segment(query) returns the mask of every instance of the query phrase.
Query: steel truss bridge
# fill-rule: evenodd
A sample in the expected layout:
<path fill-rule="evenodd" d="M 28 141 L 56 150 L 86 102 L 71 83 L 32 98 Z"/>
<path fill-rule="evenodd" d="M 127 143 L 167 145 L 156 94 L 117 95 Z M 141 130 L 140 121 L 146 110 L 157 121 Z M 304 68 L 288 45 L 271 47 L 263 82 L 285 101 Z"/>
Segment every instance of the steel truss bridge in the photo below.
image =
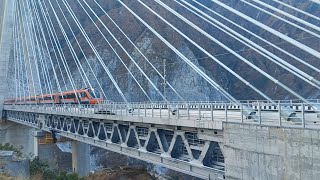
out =
<path fill-rule="evenodd" d="M 49 132 L 56 131 L 62 136 L 123 154 L 167 167 L 197 177 L 207 179 L 224 179 L 224 173 L 225 169 L 223 151 L 223 122 L 275 126 L 281 128 L 295 128 L 320 129 L 320 114 L 313 110 L 312 106 L 302 103 L 280 102 L 276 105 L 265 102 L 253 101 L 254 102 L 241 103 L 241 105 L 229 103 L 204 103 L 198 102 L 168 104 L 164 103 L 139 103 L 135 104 L 115 103 L 91 105 L 5 105 L 5 116 L 8 120 Z M 319 103 L 313 103 L 314 107 L 320 105 Z"/>
<path fill-rule="evenodd" d="M 62 136 L 167 167 L 197 177 L 207 179 L 224 179 L 227 169 L 224 152 L 224 127 L 225 123 L 252 124 L 257 126 L 316 130 L 320 130 L 320 101 L 316 99 L 320 93 L 320 50 L 316 43 L 312 44 L 313 40 L 320 41 L 320 17 L 307 9 L 303 9 L 294 3 L 288 3 L 277 0 L 241 0 L 236 2 L 223 0 L 161 0 L 109 1 L 122 9 L 116 16 L 98 0 L 0 0 L 0 27 L 1 31 L 0 56 L 0 105 L 5 99 L 9 99 L 14 103 L 4 105 L 2 115 L 4 119 L 48 132 L 57 132 Z M 101 96 L 108 101 L 94 105 L 80 104 L 69 104 L 68 99 L 63 96 L 64 91 L 74 92 L 75 99 L 80 98 L 76 91 L 85 87 L 101 91 Z M 188 102 L 188 93 L 193 87 L 179 89 L 179 87 L 191 86 L 193 83 L 207 91 L 204 86 L 212 89 L 210 93 L 216 92 L 221 102 L 203 102 L 199 95 L 199 102 Z M 61 92 L 62 104 L 23 104 L 27 99 L 48 97 Z M 227 75 L 231 83 L 239 83 L 231 89 L 207 69 L 217 67 Z M 176 58 L 168 65 L 166 60 L 159 62 L 162 57 L 150 58 L 150 54 L 162 54 L 165 48 Z M 133 40 L 134 32 L 127 33 L 128 29 L 142 28 L 147 38 Z M 148 38 L 151 34 L 153 39 L 158 41 L 162 49 L 146 49 Z M 254 94 L 256 99 L 264 100 L 242 101 L 237 97 L 238 92 Z M 178 63 L 184 65 L 179 77 L 172 75 L 172 67 Z M 277 27 L 263 22 L 264 15 L 286 26 Z M 143 102 L 133 103 L 130 94 L 143 95 Z M 232 62 L 239 62 L 250 71 L 246 73 L 234 67 Z M 316 0 L 306 2 L 308 6 L 319 8 L 320 4 Z M 118 79 L 118 69 L 121 69 L 128 78 L 124 80 Z M 194 49 L 206 57 L 200 58 L 185 49 Z M 178 78 L 192 78 L 194 82 L 186 85 Z M 292 98 L 296 100 L 275 100 L 274 95 L 280 93 L 284 99 Z M 191 47 L 178 46 L 174 36 L 179 39 Z M 255 17 L 248 11 L 241 9 L 242 5 L 257 13 Z M 211 65 L 204 65 L 199 62 L 204 59 L 210 60 Z M 262 82 L 273 88 L 267 90 L 263 89 Z M 268 65 L 274 66 L 274 72 L 268 72 Z M 214 33 L 222 33 L 226 38 L 222 39 Z M 159 27 L 171 30 L 164 33 Z M 129 19 L 130 24 L 119 24 Z M 217 54 L 219 48 L 224 54 Z M 111 54 L 105 56 L 105 49 Z M 97 39 L 104 41 L 98 44 Z M 233 58 L 225 58 L 227 54 Z M 258 30 L 264 33 L 257 34 Z M 193 91 L 192 95 L 199 92 Z M 205 94 L 209 98 L 211 94 Z"/>

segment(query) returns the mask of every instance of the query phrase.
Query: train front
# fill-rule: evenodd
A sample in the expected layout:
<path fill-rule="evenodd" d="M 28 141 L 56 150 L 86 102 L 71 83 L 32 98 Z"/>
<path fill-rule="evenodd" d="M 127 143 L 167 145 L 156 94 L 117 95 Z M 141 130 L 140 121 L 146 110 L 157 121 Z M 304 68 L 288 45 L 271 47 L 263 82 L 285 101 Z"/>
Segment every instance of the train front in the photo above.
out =
<path fill-rule="evenodd" d="M 93 89 L 88 89 L 86 90 L 89 97 L 89 104 L 101 104 L 103 102 L 103 98 L 100 92 Z"/>

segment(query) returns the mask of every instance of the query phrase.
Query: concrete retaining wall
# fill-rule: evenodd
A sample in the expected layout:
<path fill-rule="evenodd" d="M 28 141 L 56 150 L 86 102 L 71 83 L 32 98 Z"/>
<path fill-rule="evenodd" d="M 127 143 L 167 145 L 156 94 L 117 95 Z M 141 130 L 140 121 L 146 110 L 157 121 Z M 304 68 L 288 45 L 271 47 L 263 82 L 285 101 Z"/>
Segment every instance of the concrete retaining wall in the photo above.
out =
<path fill-rule="evenodd" d="M 320 176 L 320 132 L 315 130 L 291 129 L 287 128 L 267 127 L 252 125 L 244 125 L 228 123 L 224 123 L 224 142 L 223 149 L 226 167 L 226 179 L 261 180 L 274 180 L 278 179 L 285 180 L 305 179 L 312 180 L 317 180 Z"/>

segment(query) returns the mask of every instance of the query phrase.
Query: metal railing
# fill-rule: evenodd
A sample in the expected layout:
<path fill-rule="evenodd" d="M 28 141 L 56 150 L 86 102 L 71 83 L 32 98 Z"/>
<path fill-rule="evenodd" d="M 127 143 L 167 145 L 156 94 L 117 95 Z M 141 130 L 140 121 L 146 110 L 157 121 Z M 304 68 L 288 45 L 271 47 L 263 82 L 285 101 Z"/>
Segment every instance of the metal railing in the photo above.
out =
<path fill-rule="evenodd" d="M 178 103 L 180 102 L 168 103 L 161 102 L 157 103 L 133 103 L 129 104 L 109 102 L 105 104 L 89 105 L 62 104 L 56 105 L 49 104 L 37 105 L 6 105 L 5 110 L 23 110 L 21 111 L 35 110 L 43 112 L 54 113 L 92 114 L 99 114 L 123 116 L 134 116 L 173 119 L 193 120 L 197 127 L 203 127 L 206 121 L 222 121 L 227 122 L 250 123 L 261 125 L 265 125 L 285 127 L 312 128 L 320 129 L 320 103 L 315 103 L 309 104 L 289 102 L 284 102 L 276 104 L 272 104 L 267 102 L 255 101 L 256 102 L 242 103 L 240 105 L 231 103 L 208 103 L 198 102 Z"/>

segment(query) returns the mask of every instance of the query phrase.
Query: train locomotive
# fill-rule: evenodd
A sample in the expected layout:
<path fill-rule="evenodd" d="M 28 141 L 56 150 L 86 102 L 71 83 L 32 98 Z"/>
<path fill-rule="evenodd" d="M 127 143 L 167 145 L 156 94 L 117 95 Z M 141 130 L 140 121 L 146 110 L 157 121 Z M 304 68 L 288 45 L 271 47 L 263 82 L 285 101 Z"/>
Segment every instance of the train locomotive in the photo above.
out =
<path fill-rule="evenodd" d="M 72 91 L 60 92 L 53 94 L 47 94 L 32 96 L 26 97 L 22 97 L 17 99 L 13 99 L 7 100 L 3 103 L 6 105 L 11 105 L 16 104 L 20 105 L 25 104 L 73 104 L 98 104 L 100 103 L 104 100 L 99 92 L 94 93 L 94 89 L 85 88 L 85 89 L 78 90 Z"/>

